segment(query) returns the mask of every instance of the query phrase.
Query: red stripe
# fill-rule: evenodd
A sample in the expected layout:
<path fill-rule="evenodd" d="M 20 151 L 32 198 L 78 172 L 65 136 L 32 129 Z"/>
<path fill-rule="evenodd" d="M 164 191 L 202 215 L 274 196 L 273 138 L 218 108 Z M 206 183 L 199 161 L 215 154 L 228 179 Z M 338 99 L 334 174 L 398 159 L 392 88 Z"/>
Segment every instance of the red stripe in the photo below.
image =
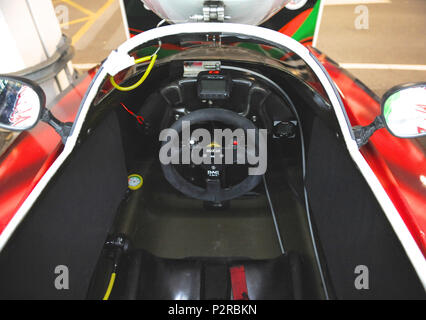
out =
<path fill-rule="evenodd" d="M 280 32 L 289 36 L 293 36 L 294 34 L 305 21 L 309 15 L 313 10 L 313 8 L 311 8 L 301 13 L 280 29 L 279 32 Z"/>
<path fill-rule="evenodd" d="M 235 300 L 249 300 L 246 279 L 244 266 L 236 266 L 230 268 L 231 284 L 232 284 L 233 298 Z"/>
<path fill-rule="evenodd" d="M 139 33 L 143 33 L 144 31 L 137 29 L 133 28 L 129 28 L 129 30 L 135 32 Z"/>

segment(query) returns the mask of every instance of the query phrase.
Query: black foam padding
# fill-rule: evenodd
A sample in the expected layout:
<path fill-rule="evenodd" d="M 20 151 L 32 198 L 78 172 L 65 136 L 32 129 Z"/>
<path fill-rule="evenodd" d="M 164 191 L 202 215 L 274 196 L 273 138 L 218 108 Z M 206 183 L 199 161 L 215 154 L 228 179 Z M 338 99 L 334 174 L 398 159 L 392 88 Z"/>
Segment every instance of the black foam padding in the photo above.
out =
<path fill-rule="evenodd" d="M 229 269 L 227 265 L 222 263 L 204 263 L 203 266 L 202 275 L 201 298 L 204 300 L 222 300 L 229 299 L 230 295 L 230 278 Z"/>
<path fill-rule="evenodd" d="M 119 127 L 115 116 L 111 113 L 75 151 L 52 180 L 12 237 L 0 255 L 0 299 L 85 299 L 90 280 L 117 209 L 127 187 L 127 171 L 125 167 Z M 58 275 L 54 273 L 55 267 L 62 264 L 69 268 L 69 290 L 56 290 L 54 283 L 55 279 Z"/>
<path fill-rule="evenodd" d="M 121 269 L 117 276 L 117 281 L 123 281 L 127 284 L 121 287 L 122 293 L 114 292 L 115 296 L 124 299 L 169 300 L 197 300 L 210 299 L 231 300 L 230 270 L 231 266 L 244 266 L 247 284 L 248 295 L 251 300 L 258 300 L 267 299 L 271 300 L 286 299 L 303 299 L 302 288 L 302 277 L 300 271 L 299 256 L 293 253 L 282 255 L 274 259 L 258 260 L 235 258 L 201 258 L 169 259 L 156 257 L 143 250 L 139 250 L 132 253 L 128 258 L 127 266 Z"/>
<path fill-rule="evenodd" d="M 138 251 L 133 254 L 130 259 L 130 266 L 126 281 L 127 287 L 124 291 L 124 298 L 130 299 L 147 300 L 195 300 L 200 298 L 201 286 L 201 270 L 202 266 L 200 261 L 194 260 L 165 259 L 157 258 L 143 251 Z M 117 277 L 117 281 L 126 277 L 127 270 L 121 270 Z M 133 295 L 129 295 L 130 291 Z"/>
<path fill-rule="evenodd" d="M 310 146 L 308 152 L 307 184 L 310 204 L 312 208 L 312 214 L 320 244 L 325 258 L 324 266 L 328 267 L 328 273 L 337 298 L 342 299 L 406 299 L 425 298 L 425 292 L 403 248 L 371 190 L 349 155 L 344 144 L 336 138 L 336 134 L 324 125 L 317 117 L 313 124 Z M 369 270 L 369 290 L 358 290 L 355 286 L 355 278 L 360 274 L 355 274 L 355 268 L 359 265 L 366 265 Z"/>

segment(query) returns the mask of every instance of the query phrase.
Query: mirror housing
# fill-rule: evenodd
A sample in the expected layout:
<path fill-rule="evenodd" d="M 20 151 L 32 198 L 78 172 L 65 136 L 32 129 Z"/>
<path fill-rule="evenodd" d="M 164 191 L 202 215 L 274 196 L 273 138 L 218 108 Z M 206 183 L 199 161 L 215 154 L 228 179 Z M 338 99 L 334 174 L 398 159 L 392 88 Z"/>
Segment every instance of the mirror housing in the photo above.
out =
<path fill-rule="evenodd" d="M 392 88 L 385 93 L 382 99 L 381 106 L 381 113 L 369 126 L 358 126 L 353 128 L 355 138 L 359 148 L 366 144 L 377 129 L 385 128 L 393 135 L 400 138 L 416 138 L 426 135 L 426 82 L 421 83 L 407 84 L 397 86 Z"/>
<path fill-rule="evenodd" d="M 382 100 L 381 108 L 385 126 L 392 135 L 402 138 L 416 138 L 426 135 L 426 82 L 423 83 L 407 84 L 394 87 L 385 93 Z"/>
<path fill-rule="evenodd" d="M 50 125 L 61 137 L 63 143 L 65 144 L 67 138 L 71 132 L 73 123 L 68 122 L 64 123 L 54 117 L 52 113 L 46 107 L 46 97 L 43 91 L 39 85 L 30 80 L 19 77 L 0 75 L 0 129 L 4 129 L 10 131 L 25 131 L 34 127 L 40 120 Z"/>
<path fill-rule="evenodd" d="M 0 128 L 11 131 L 24 131 L 33 128 L 39 121 L 45 108 L 46 98 L 42 89 L 35 83 L 29 80 L 18 77 L 6 76 L 0 76 Z"/>

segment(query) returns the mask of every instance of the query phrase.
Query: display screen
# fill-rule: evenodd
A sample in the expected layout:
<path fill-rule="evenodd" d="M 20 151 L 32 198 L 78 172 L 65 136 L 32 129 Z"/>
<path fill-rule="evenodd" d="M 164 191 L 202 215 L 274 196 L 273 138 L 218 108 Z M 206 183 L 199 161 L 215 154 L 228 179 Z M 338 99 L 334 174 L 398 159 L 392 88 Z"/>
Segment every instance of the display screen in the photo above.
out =
<path fill-rule="evenodd" d="M 201 80 L 201 93 L 204 94 L 225 93 L 227 90 L 227 85 L 226 80 L 223 80 L 219 79 L 217 80 Z"/>

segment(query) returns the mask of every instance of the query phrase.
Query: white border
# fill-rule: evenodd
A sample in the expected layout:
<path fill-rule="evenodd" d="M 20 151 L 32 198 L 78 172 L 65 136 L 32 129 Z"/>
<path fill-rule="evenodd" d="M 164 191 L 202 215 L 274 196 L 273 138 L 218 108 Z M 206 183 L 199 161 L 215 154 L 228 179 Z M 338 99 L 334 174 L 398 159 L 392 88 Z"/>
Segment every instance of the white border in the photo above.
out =
<path fill-rule="evenodd" d="M 125 7 L 124 2 L 124 0 L 119 0 L 121 13 L 124 27 L 125 28 L 125 32 L 127 39 L 130 39 L 130 33 L 128 21 Z"/>
<path fill-rule="evenodd" d="M 204 33 L 220 33 L 240 35 L 262 39 L 272 43 L 279 47 L 284 47 L 294 52 L 302 58 L 311 68 L 323 85 L 334 110 L 342 132 L 343 137 L 351 157 L 360 170 L 378 201 L 401 243 L 425 289 L 426 289 L 426 261 L 423 255 L 398 212 L 381 184 L 358 149 L 357 143 L 352 139 L 351 130 L 346 120 L 346 114 L 337 94 L 333 83 L 316 58 L 312 56 L 307 48 L 291 38 L 275 31 L 259 27 L 239 24 L 217 23 L 189 23 L 187 24 L 177 24 L 153 29 L 140 34 L 126 41 L 117 50 L 119 54 L 127 53 L 144 43 L 162 37 L 179 34 Z M 51 179 L 69 156 L 73 150 L 91 104 L 100 86 L 108 74 L 102 67 L 96 76 L 75 120 L 73 131 L 68 139 L 62 152 L 45 174 L 19 209 L 0 236 L 0 252 L 4 247 L 6 243 Z M 108 63 L 108 58 L 104 63 Z"/>
<path fill-rule="evenodd" d="M 319 33 L 320 27 L 322 20 L 325 3 L 325 0 L 318 0 L 321 1 L 320 4 L 318 15 L 316 23 L 312 45 L 314 47 L 316 47 L 318 40 Z"/>

